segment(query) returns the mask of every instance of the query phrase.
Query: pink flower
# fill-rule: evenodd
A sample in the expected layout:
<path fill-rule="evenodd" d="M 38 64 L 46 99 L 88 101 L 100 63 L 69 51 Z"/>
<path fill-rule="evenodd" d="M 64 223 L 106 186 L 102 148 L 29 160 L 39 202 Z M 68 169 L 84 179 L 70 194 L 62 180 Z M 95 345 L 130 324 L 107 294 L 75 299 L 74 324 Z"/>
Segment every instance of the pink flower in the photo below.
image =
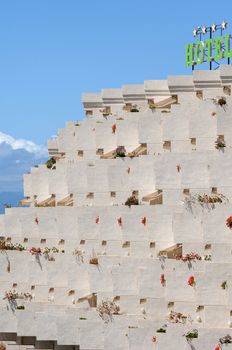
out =
<path fill-rule="evenodd" d="M 99 217 L 100 216 L 97 216 L 95 221 L 96 223 L 97 224 L 98 224 L 100 220 Z"/>
<path fill-rule="evenodd" d="M 152 338 L 152 342 L 154 342 L 154 344 L 157 340 L 157 339 L 154 335 Z M 215 350 L 216 350 L 216 349 L 215 348 Z"/>

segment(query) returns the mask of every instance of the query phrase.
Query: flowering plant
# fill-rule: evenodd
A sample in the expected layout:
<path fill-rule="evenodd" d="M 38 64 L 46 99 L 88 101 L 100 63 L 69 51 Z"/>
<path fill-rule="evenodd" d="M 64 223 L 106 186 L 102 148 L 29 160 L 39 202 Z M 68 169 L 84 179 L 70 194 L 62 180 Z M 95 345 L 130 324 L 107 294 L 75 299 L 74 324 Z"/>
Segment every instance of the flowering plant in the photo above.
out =
<path fill-rule="evenodd" d="M 113 124 L 112 127 L 112 133 L 115 134 L 116 130 L 116 124 Z"/>
<path fill-rule="evenodd" d="M 42 252 L 41 248 L 32 247 L 29 251 L 32 255 L 40 255 Z"/>
<path fill-rule="evenodd" d="M 2 299 L 8 299 L 6 300 L 10 301 L 18 299 L 21 299 L 30 300 L 31 302 L 32 296 L 30 293 L 19 293 L 15 290 L 11 290 L 13 291 L 5 292 L 5 297 Z"/>
<path fill-rule="evenodd" d="M 156 336 L 152 336 L 152 342 L 156 343 L 155 342 L 157 341 L 157 337 Z"/>
<path fill-rule="evenodd" d="M 112 315 L 118 315 L 120 310 L 120 307 L 113 301 L 102 301 L 100 305 L 97 308 L 97 312 L 98 312 L 100 317 L 107 323 L 111 320 L 112 320 Z"/>
<path fill-rule="evenodd" d="M 194 205 L 200 204 L 200 205 L 204 210 L 204 208 L 209 209 L 214 209 L 215 207 L 215 203 L 220 203 L 222 204 L 228 202 L 228 199 L 222 194 L 213 194 L 209 195 L 205 193 L 201 194 L 198 194 L 185 196 L 184 203 L 188 209 L 192 210 Z"/>
<path fill-rule="evenodd" d="M 141 219 L 141 222 L 145 227 L 146 223 L 146 217 L 144 217 Z"/>
<path fill-rule="evenodd" d="M 232 216 L 231 216 L 227 218 L 226 223 L 227 227 L 230 227 L 228 228 L 232 229 Z"/>
<path fill-rule="evenodd" d="M 188 280 L 188 285 L 192 287 L 194 287 L 196 284 L 194 276 L 190 276 Z"/>
<path fill-rule="evenodd" d="M 188 317 L 182 314 L 182 313 L 171 311 L 168 317 L 168 320 L 173 323 L 182 323 L 182 324 L 186 323 Z"/>
<path fill-rule="evenodd" d="M 197 199 L 198 202 L 201 203 L 222 203 L 227 201 L 227 198 L 222 194 L 211 194 L 213 195 L 202 194 L 204 195 L 198 194 Z"/>
<path fill-rule="evenodd" d="M 4 240 L 3 240 L 1 241 L 0 242 L 0 250 L 14 250 L 21 251 L 25 250 L 25 246 L 24 248 L 21 244 L 16 243 L 16 244 L 11 243 L 11 242 L 9 243 Z"/>
<path fill-rule="evenodd" d="M 118 224 L 121 228 L 122 226 L 122 218 L 120 217 L 116 220 L 118 221 Z"/>
<path fill-rule="evenodd" d="M 201 260 L 202 259 L 201 256 L 194 252 L 191 252 L 191 253 L 181 256 L 177 256 L 176 258 L 177 260 L 181 260 L 185 262 L 188 261 L 188 262 L 191 261 Z"/>
<path fill-rule="evenodd" d="M 163 287 L 166 285 L 166 281 L 165 276 L 164 274 L 161 274 L 160 278 L 160 282 Z"/>

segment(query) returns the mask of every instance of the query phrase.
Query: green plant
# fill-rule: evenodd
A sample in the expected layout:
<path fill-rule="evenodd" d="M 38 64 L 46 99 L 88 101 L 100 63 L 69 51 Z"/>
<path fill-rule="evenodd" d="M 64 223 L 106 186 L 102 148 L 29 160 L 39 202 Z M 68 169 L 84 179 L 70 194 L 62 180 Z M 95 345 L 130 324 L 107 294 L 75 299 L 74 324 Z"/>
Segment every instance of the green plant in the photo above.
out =
<path fill-rule="evenodd" d="M 149 105 L 149 107 L 153 112 L 156 108 L 156 106 L 154 102 L 150 102 Z"/>
<path fill-rule="evenodd" d="M 129 206 L 130 207 L 132 205 L 138 205 L 139 203 L 137 198 L 135 198 L 137 197 L 133 195 L 129 197 L 125 203 L 125 205 Z"/>
<path fill-rule="evenodd" d="M 166 329 L 165 329 L 161 327 L 161 328 L 156 330 L 157 333 L 166 333 Z"/>
<path fill-rule="evenodd" d="M 25 306 L 21 305 L 19 306 L 17 306 L 16 309 L 19 310 L 24 310 L 25 308 Z"/>
<path fill-rule="evenodd" d="M 193 339 L 198 338 L 198 331 L 194 329 L 194 330 L 191 331 L 186 334 L 185 335 L 186 339 L 190 339 L 189 340 Z"/>
<path fill-rule="evenodd" d="M 223 141 L 217 140 L 215 143 L 215 148 L 219 150 L 225 148 L 226 146 L 225 142 Z"/>
<path fill-rule="evenodd" d="M 80 317 L 79 320 L 86 320 L 88 319 L 84 317 Z"/>
<path fill-rule="evenodd" d="M 48 169 L 52 169 L 54 165 L 56 162 L 56 160 L 52 157 L 45 163 Z"/>
<path fill-rule="evenodd" d="M 131 109 L 130 107 L 130 112 L 139 112 L 139 110 L 137 106 L 138 105 L 132 105 Z"/>
<path fill-rule="evenodd" d="M 226 98 L 225 97 L 221 97 L 217 100 L 217 104 L 222 107 L 226 105 L 227 103 Z"/>
<path fill-rule="evenodd" d="M 120 157 L 121 158 L 126 157 L 126 156 L 125 152 L 117 152 L 115 156 L 115 158 Z"/>
<path fill-rule="evenodd" d="M 221 284 L 221 288 L 225 290 L 226 288 L 227 290 L 228 286 L 227 281 L 223 281 Z"/>

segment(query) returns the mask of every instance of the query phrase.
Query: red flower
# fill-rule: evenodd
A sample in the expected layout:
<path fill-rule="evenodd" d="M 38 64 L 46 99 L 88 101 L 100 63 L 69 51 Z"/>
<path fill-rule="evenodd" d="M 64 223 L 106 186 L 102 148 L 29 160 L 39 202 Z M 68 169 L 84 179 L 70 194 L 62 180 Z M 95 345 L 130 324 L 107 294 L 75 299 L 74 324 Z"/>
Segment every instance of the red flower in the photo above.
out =
<path fill-rule="evenodd" d="M 181 166 L 179 165 L 176 166 L 178 173 L 179 173 L 181 169 Z"/>
<path fill-rule="evenodd" d="M 112 133 L 115 134 L 116 128 L 116 124 L 113 124 L 112 127 Z"/>
<path fill-rule="evenodd" d="M 119 226 L 122 226 L 122 218 L 121 217 L 117 219 Z"/>
<path fill-rule="evenodd" d="M 230 227 L 228 228 L 232 229 L 232 216 L 231 216 L 227 218 L 226 223 L 227 227 Z"/>
<path fill-rule="evenodd" d="M 41 248 L 37 248 L 33 247 L 29 250 L 32 255 L 42 254 L 41 253 Z"/>
<path fill-rule="evenodd" d="M 37 217 L 35 219 L 35 223 L 38 224 L 39 224 L 39 221 Z"/>
<path fill-rule="evenodd" d="M 193 286 L 191 287 L 195 286 L 196 283 L 195 280 L 194 276 L 190 276 L 188 280 L 188 285 Z"/>
<path fill-rule="evenodd" d="M 141 219 L 141 222 L 145 227 L 146 223 L 146 217 L 144 217 Z"/>
<path fill-rule="evenodd" d="M 154 335 L 152 338 L 152 342 L 154 342 L 154 344 L 157 340 L 157 339 Z M 215 348 L 215 350 L 216 350 L 216 349 Z"/>
<path fill-rule="evenodd" d="M 215 350 L 221 350 L 219 346 L 216 346 Z"/>
<path fill-rule="evenodd" d="M 166 283 L 165 277 L 164 274 L 161 274 L 160 279 L 161 285 L 164 287 Z"/>
<path fill-rule="evenodd" d="M 96 223 L 97 224 L 98 224 L 100 220 L 99 217 L 100 216 L 97 216 L 95 221 Z"/>

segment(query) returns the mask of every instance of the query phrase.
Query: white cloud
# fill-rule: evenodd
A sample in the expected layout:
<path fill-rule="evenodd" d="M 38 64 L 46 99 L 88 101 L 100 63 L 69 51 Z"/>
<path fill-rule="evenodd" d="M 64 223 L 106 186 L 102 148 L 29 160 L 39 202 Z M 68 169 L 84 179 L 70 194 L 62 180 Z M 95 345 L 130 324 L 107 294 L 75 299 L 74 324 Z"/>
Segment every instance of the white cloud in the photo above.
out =
<path fill-rule="evenodd" d="M 32 167 L 37 164 L 43 163 L 47 160 L 48 154 L 45 146 L 38 145 L 31 141 L 26 140 L 22 139 L 15 139 L 9 135 L 0 132 L 0 192 L 13 192 L 17 191 L 18 192 L 22 191 L 23 174 L 29 172 Z"/>
<path fill-rule="evenodd" d="M 10 146 L 13 150 L 17 150 L 21 149 L 25 150 L 30 153 L 32 153 L 37 157 L 43 157 L 47 156 L 47 150 L 45 146 L 43 145 L 38 145 L 31 141 L 23 139 L 16 139 L 9 135 L 0 132 L 0 144 L 4 143 Z"/>

